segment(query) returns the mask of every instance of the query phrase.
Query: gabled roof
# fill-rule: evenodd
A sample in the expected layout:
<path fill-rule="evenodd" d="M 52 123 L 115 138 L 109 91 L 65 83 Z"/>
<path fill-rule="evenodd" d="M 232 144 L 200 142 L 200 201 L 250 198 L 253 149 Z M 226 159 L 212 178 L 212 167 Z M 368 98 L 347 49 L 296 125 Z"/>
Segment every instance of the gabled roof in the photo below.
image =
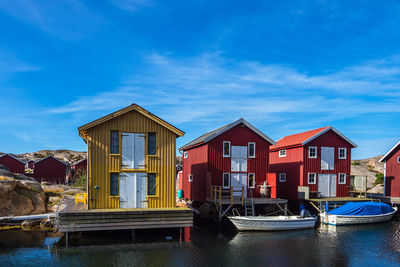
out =
<path fill-rule="evenodd" d="M 379 162 L 383 162 L 387 161 L 387 160 L 393 151 L 395 151 L 399 146 L 400 148 L 400 140 L 396 145 L 391 148 L 388 153 L 383 156 L 379 161 Z"/>
<path fill-rule="evenodd" d="M 42 161 L 47 159 L 48 158 L 52 158 L 56 160 L 65 165 L 66 165 L 68 164 L 56 158 L 51 155 L 48 156 L 35 162 L 34 164 L 36 164 Z"/>
<path fill-rule="evenodd" d="M 333 131 L 350 144 L 355 148 L 358 146 L 352 141 L 346 137 L 335 128 L 331 126 L 327 126 L 325 127 L 324 127 L 308 131 L 292 135 L 286 136 L 277 141 L 276 145 L 271 147 L 270 149 L 275 149 L 294 146 L 301 146 L 305 145 L 323 134 L 331 130 Z"/>
<path fill-rule="evenodd" d="M 173 132 L 179 136 L 183 136 L 185 133 L 177 128 L 148 111 L 136 104 L 132 104 L 129 106 L 124 108 L 103 117 L 79 127 L 78 129 L 80 136 L 84 137 L 87 130 L 108 121 L 116 117 L 117 117 L 134 110 L 152 120 L 168 129 Z"/>
<path fill-rule="evenodd" d="M 87 160 L 87 158 L 83 158 L 83 159 L 77 161 L 71 164 L 71 165 L 75 165 L 80 163 L 86 160 Z"/>
<path fill-rule="evenodd" d="M 190 147 L 194 146 L 194 145 L 207 143 L 209 141 L 225 132 L 240 124 L 242 124 L 246 126 L 256 133 L 271 144 L 275 144 L 275 141 L 274 141 L 269 137 L 260 131 L 243 118 L 240 118 L 240 119 L 217 129 L 207 133 L 190 142 L 179 149 L 180 150 Z"/>
<path fill-rule="evenodd" d="M 7 153 L 0 156 L 0 158 L 1 158 L 7 155 L 24 164 L 25 164 L 27 163 L 17 158 L 11 154 Z"/>

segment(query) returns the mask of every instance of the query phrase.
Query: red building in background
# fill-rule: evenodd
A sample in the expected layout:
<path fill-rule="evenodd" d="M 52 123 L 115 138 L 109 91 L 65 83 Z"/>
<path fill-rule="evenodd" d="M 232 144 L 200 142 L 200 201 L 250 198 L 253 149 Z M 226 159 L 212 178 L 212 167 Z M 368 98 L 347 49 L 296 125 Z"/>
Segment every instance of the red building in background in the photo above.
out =
<path fill-rule="evenodd" d="M 86 173 L 87 169 L 87 158 L 84 158 L 72 164 L 71 163 L 70 169 L 71 167 L 71 175 L 73 176 L 77 173 Z"/>
<path fill-rule="evenodd" d="M 47 157 L 42 159 L 34 163 L 34 170 L 33 177 L 37 179 L 38 181 L 43 182 L 43 181 L 56 184 L 63 184 L 66 182 L 67 168 L 67 164 L 52 156 Z"/>
<path fill-rule="evenodd" d="M 378 162 L 384 162 L 384 192 L 385 196 L 400 197 L 400 141 Z"/>
<path fill-rule="evenodd" d="M 4 165 L 13 173 L 17 173 L 24 174 L 25 172 L 25 167 L 26 163 L 23 161 L 22 161 L 10 154 L 5 154 L 1 156 L 0 157 L 0 165 Z"/>
<path fill-rule="evenodd" d="M 276 173 L 277 177 L 277 194 L 279 198 L 283 198 L 295 200 L 298 199 L 298 186 L 308 187 L 310 193 L 318 195 L 322 197 L 339 197 L 348 196 L 350 182 L 351 154 L 351 149 L 358 146 L 332 126 L 329 126 L 313 130 L 284 137 L 278 141 L 275 146 L 270 146 L 270 172 Z"/>
<path fill-rule="evenodd" d="M 223 188 L 246 188 L 245 193 L 247 196 L 251 190 L 254 197 L 259 196 L 260 185 L 267 181 L 269 146 L 276 143 L 275 142 L 244 119 L 240 119 L 232 123 L 205 134 L 194 140 L 181 148 L 179 149 L 183 153 L 182 164 L 183 168 L 181 177 L 182 179 L 179 184 L 184 193 L 185 198 L 201 202 L 206 201 L 211 185 L 223 186 Z"/>

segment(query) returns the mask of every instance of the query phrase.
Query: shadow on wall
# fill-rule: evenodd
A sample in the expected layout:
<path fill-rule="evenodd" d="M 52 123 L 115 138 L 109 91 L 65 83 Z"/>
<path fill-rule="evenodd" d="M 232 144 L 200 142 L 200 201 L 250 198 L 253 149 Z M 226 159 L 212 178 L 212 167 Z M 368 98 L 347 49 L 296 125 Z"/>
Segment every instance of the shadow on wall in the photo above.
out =
<path fill-rule="evenodd" d="M 276 173 L 277 179 L 277 197 L 287 199 L 297 199 L 297 191 L 300 184 L 300 166 L 303 164 L 300 162 L 292 162 L 288 163 L 281 163 L 270 165 L 270 173 Z M 281 182 L 279 175 L 281 173 L 286 173 L 286 182 Z"/>
<path fill-rule="evenodd" d="M 193 164 L 191 167 L 190 173 L 193 174 L 193 178 L 192 182 L 188 182 L 189 187 L 188 185 L 189 192 L 188 192 L 193 200 L 201 201 L 202 202 L 206 201 L 208 191 L 207 190 L 207 164 L 205 163 L 201 163 L 199 164 Z M 189 179 L 189 177 L 183 177 L 183 179 Z M 186 192 L 184 192 L 185 194 L 186 196 Z"/>

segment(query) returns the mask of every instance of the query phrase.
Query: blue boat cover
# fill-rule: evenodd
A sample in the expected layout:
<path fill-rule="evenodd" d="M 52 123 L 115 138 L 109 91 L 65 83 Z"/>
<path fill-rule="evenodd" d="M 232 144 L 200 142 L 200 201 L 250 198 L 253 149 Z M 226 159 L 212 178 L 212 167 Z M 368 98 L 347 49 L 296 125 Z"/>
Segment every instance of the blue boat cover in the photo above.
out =
<path fill-rule="evenodd" d="M 379 215 L 389 213 L 395 210 L 387 204 L 386 203 L 368 202 L 349 202 L 340 207 L 327 212 L 327 214 L 338 215 L 355 215 L 359 216 L 372 215 Z"/>

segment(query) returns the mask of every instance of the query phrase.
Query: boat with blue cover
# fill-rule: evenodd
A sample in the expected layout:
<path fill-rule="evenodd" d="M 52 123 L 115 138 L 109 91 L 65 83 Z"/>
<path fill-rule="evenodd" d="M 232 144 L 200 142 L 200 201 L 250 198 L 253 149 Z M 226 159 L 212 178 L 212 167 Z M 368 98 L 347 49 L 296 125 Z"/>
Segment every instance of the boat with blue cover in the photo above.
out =
<path fill-rule="evenodd" d="M 392 207 L 385 203 L 369 202 L 349 202 L 340 207 L 327 212 L 324 212 L 320 214 L 321 223 L 333 225 L 345 225 L 358 224 L 375 223 L 389 221 L 393 216 L 397 210 L 397 207 Z"/>

